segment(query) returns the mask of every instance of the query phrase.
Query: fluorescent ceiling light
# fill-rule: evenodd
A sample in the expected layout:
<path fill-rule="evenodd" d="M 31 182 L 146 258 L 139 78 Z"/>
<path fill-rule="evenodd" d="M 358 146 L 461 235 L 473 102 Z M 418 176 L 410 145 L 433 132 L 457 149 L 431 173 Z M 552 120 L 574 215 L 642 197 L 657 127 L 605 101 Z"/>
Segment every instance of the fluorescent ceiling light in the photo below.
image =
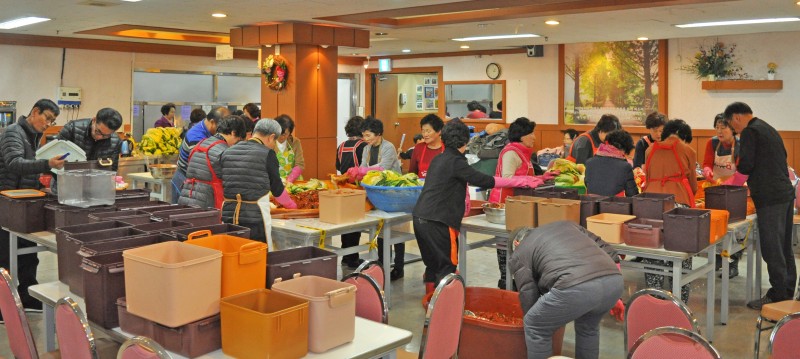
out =
<path fill-rule="evenodd" d="M 121 1 L 128 2 L 138 2 L 142 0 L 123 0 Z"/>
<path fill-rule="evenodd" d="M 412 51 L 409 49 L 403 49 L 402 52 L 405 53 L 409 53 Z"/>
<path fill-rule="evenodd" d="M 533 34 L 512 34 L 510 35 L 498 35 L 482 36 L 459 38 L 454 38 L 451 40 L 458 41 L 470 41 L 487 40 L 508 39 L 523 38 L 527 38 L 540 37 L 539 35 Z"/>
<path fill-rule="evenodd" d="M 638 37 L 637 40 L 642 41 L 646 41 L 650 39 L 647 37 Z"/>
<path fill-rule="evenodd" d="M 227 17 L 227 15 L 223 13 L 215 13 L 211 14 L 212 17 L 219 18 L 223 18 Z"/>
<path fill-rule="evenodd" d="M 12 29 L 20 27 L 38 23 L 51 20 L 51 19 L 47 18 L 37 17 L 25 17 L 21 18 L 12 20 L 0 23 L 0 29 Z"/>
<path fill-rule="evenodd" d="M 694 23 L 675 25 L 676 27 L 681 28 L 710 27 L 713 26 L 741 25 L 754 24 L 772 23 L 791 22 L 800 21 L 800 18 L 796 17 L 790 17 L 788 18 L 776 18 L 756 19 L 738 20 L 724 21 L 710 22 Z"/>
<path fill-rule="evenodd" d="M 468 49 L 471 47 L 468 45 L 461 45 L 460 48 L 463 49 Z"/>
<path fill-rule="evenodd" d="M 555 20 L 549 20 L 544 22 L 546 23 L 544 24 L 551 25 L 559 25 L 560 23 L 559 21 Z"/>

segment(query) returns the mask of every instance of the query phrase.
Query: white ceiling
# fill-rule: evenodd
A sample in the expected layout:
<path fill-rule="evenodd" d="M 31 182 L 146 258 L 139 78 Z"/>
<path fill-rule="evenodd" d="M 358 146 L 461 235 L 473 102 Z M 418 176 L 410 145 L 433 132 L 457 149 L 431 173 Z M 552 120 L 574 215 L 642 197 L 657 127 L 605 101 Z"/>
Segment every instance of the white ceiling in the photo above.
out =
<path fill-rule="evenodd" d="M 786 31 L 800 31 L 800 22 L 772 24 L 683 29 L 672 26 L 681 23 L 756 18 L 800 16 L 800 7 L 795 0 L 744 0 L 689 5 L 528 18 L 401 29 L 370 27 L 372 46 L 368 49 L 342 49 L 339 54 L 400 55 L 402 49 L 411 49 L 413 53 L 459 52 L 461 43 L 450 40 L 455 37 L 532 32 L 544 37 L 530 39 L 471 42 L 471 50 L 499 49 L 538 44 L 633 40 L 640 36 L 659 39 Z M 7 33 L 122 40 L 117 37 L 74 34 L 80 31 L 122 24 L 176 28 L 227 33 L 231 27 L 270 21 L 293 21 L 320 22 L 314 18 L 329 16 L 453 2 L 449 0 L 428 1 L 418 0 L 158 0 L 144 0 L 134 3 L 117 0 L 1 0 L 0 22 L 25 16 L 44 16 L 54 20 L 12 30 L 0 30 Z M 551 18 L 561 21 L 559 26 L 545 26 L 544 21 Z M 214 12 L 227 13 L 228 18 L 218 19 L 210 16 Z M 375 32 L 386 32 L 389 34 L 378 40 Z M 148 41 L 162 43 L 176 43 L 165 41 Z M 93 6 L 86 3 L 100 4 L 105 6 Z M 202 46 L 213 46 L 208 44 L 195 44 Z"/>

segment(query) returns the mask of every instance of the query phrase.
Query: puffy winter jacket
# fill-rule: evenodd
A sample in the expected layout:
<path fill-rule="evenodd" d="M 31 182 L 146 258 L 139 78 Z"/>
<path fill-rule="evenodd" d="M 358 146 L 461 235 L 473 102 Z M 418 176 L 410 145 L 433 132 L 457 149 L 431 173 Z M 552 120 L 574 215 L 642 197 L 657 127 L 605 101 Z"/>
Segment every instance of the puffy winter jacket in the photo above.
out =
<path fill-rule="evenodd" d="M 188 157 L 197 143 L 211 136 L 211 134 L 206 127 L 204 120 L 198 124 L 192 127 L 187 131 L 182 141 L 179 151 L 178 166 L 178 170 L 184 174 L 185 174 L 188 166 Z"/>
<path fill-rule="evenodd" d="M 91 119 L 81 119 L 67 123 L 58 134 L 57 139 L 71 141 L 85 151 L 88 160 L 108 159 L 109 157 L 113 162 L 110 170 L 116 171 L 118 166 L 121 142 L 115 131 L 109 138 L 95 141 L 92 135 Z"/>
<path fill-rule="evenodd" d="M 277 156 L 274 151 L 266 147 L 257 139 L 253 138 L 247 141 L 240 142 L 224 151 L 221 156 L 222 174 L 225 201 L 222 210 L 222 218 L 224 223 L 234 223 L 234 214 L 237 204 L 236 199 L 239 194 L 242 201 L 238 221 L 247 224 L 258 224 L 263 222 L 261 211 L 255 202 L 272 191 L 274 196 L 279 196 L 285 191 L 279 175 Z"/>
<path fill-rule="evenodd" d="M 191 156 L 188 164 L 186 176 L 188 181 L 183 185 L 178 204 L 195 205 L 205 208 L 214 208 L 215 204 L 214 193 L 211 183 L 212 179 L 212 174 L 208 164 L 209 160 L 217 178 L 222 178 L 221 154 L 229 147 L 221 135 L 215 135 L 201 141 L 194 147 L 195 151 Z M 200 146 L 206 147 L 214 145 L 208 149 L 208 154 L 195 150 Z M 216 141 L 222 141 L 215 145 Z"/>
<path fill-rule="evenodd" d="M 41 186 L 38 180 L 39 174 L 44 173 L 50 170 L 48 159 L 35 160 L 35 153 L 39 146 L 42 134 L 35 131 L 24 116 L 21 116 L 16 123 L 8 127 L 0 140 L 0 190 L 6 190 L 28 188 L 39 189 Z"/>

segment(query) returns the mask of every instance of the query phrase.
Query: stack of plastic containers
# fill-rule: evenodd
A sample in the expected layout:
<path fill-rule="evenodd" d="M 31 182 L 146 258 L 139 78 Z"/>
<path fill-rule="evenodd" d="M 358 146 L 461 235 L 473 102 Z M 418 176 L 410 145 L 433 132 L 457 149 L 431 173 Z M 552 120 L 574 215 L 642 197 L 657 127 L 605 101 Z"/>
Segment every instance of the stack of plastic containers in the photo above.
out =
<path fill-rule="evenodd" d="M 287 280 L 293 278 L 295 274 L 300 274 L 304 276 L 317 276 L 332 279 L 336 279 L 337 275 L 337 254 L 317 247 L 310 246 L 276 251 L 269 254 L 269 261 L 267 265 L 267 288 L 270 288 L 276 279 Z"/>
<path fill-rule="evenodd" d="M 251 290 L 265 288 L 267 257 L 267 244 L 239 237 L 227 235 L 212 235 L 209 230 L 190 234 L 186 243 L 216 250 L 222 252 L 221 287 L 221 296 L 225 297 Z"/>

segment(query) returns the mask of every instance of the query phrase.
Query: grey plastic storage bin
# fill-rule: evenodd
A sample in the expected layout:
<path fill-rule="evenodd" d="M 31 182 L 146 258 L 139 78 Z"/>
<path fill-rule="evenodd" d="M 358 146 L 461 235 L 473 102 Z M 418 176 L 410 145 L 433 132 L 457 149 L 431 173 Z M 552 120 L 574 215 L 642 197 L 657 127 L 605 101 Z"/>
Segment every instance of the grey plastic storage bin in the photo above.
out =
<path fill-rule="evenodd" d="M 747 215 L 747 187 L 737 186 L 722 185 L 722 186 L 709 187 L 705 189 L 706 200 L 705 204 L 705 208 L 710 209 L 716 209 L 727 210 L 730 214 L 729 222 L 734 222 L 744 220 Z"/>
<path fill-rule="evenodd" d="M 626 215 L 632 215 L 632 197 L 610 197 L 599 202 L 599 213 L 610 213 Z"/>
<path fill-rule="evenodd" d="M 681 208 L 676 208 L 664 214 L 664 249 L 672 251 L 691 253 L 696 253 L 709 246 L 711 214 L 709 210 Z"/>
<path fill-rule="evenodd" d="M 172 231 L 175 237 L 182 241 L 187 239 L 189 234 L 200 231 L 206 230 L 211 231 L 211 235 L 216 235 L 223 234 L 245 238 L 249 239 L 251 230 L 249 228 L 237 225 L 226 223 L 221 224 L 205 225 L 202 226 L 192 225 L 182 228 L 177 228 Z"/>
<path fill-rule="evenodd" d="M 632 197 L 632 208 L 633 214 L 638 218 L 644 218 L 662 220 L 664 213 L 675 208 L 675 198 L 674 194 L 660 193 L 641 193 Z"/>
<path fill-rule="evenodd" d="M 134 210 L 119 210 L 121 211 L 100 212 L 92 213 L 88 215 L 90 222 L 96 222 L 110 220 L 115 220 L 122 221 L 136 225 L 151 223 L 151 218 L 150 214 L 142 211 Z"/>
<path fill-rule="evenodd" d="M 593 194 L 586 194 L 578 196 L 581 202 L 580 217 L 580 225 L 586 229 L 587 226 L 586 218 L 600 213 L 599 208 L 599 203 L 610 197 L 606 196 Z"/>
<path fill-rule="evenodd" d="M 116 206 L 100 206 L 85 208 L 53 203 L 45 205 L 46 213 L 45 212 L 47 226 L 49 231 L 53 231 L 58 228 L 89 223 L 90 222 L 88 215 L 95 212 L 106 212 L 116 210 Z"/>
<path fill-rule="evenodd" d="M 277 278 L 284 280 L 292 279 L 296 273 L 305 276 L 311 275 L 337 280 L 337 254 L 317 247 L 309 246 L 307 247 L 295 248 L 270 252 L 267 257 L 267 280 L 266 287 L 270 288 Z"/>
<path fill-rule="evenodd" d="M 83 233 L 118 228 L 128 228 L 133 226 L 129 223 L 118 221 L 106 221 L 104 222 L 100 222 L 70 226 L 55 229 L 57 249 L 62 247 L 66 252 L 66 247 L 64 247 L 69 245 L 66 243 L 67 237 Z M 58 270 L 58 279 L 62 282 L 66 283 L 66 265 L 59 265 L 57 266 Z"/>
<path fill-rule="evenodd" d="M 50 196 L 31 198 L 10 198 L 0 194 L 0 226 L 12 231 L 20 233 L 31 233 L 43 231 L 47 229 L 47 224 L 45 219 L 45 205 L 57 203 L 57 198 Z"/>

